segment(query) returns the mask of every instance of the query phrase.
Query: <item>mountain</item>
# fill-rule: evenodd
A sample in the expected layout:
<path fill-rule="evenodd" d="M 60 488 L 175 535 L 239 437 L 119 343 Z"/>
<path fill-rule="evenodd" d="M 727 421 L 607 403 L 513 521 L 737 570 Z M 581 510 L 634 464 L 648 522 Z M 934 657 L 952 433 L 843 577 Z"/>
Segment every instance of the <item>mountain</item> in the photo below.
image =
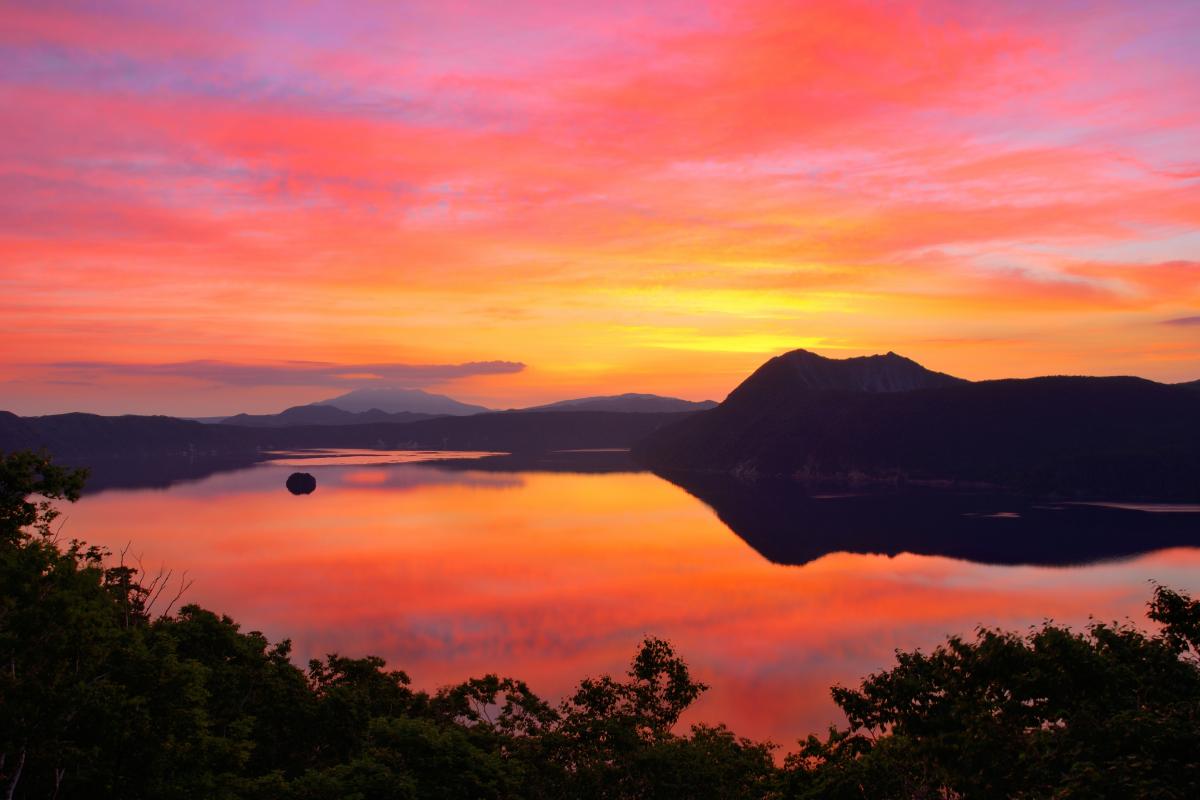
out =
<path fill-rule="evenodd" d="M 584 411 L 556 412 L 496 412 L 467 416 L 442 416 L 411 422 L 380 422 L 349 425 L 318 425 L 267 427 L 203 423 L 166 417 L 136 416 L 108 417 L 81 413 L 22 418 L 8 412 L 0 412 L 0 452 L 28 449 L 46 449 L 66 462 L 86 464 L 99 459 L 204 458 L 257 455 L 266 451 L 315 448 L 355 448 L 495 451 L 527 455 L 557 451 L 626 449 L 655 431 L 688 416 L 684 413 L 631 413 Z"/>
<path fill-rule="evenodd" d="M 332 406 L 351 412 L 366 412 L 375 410 L 391 413 L 410 412 L 431 415 L 468 415 L 490 411 L 486 407 L 462 403 L 447 396 L 428 393 L 421 390 L 395 387 L 371 387 L 357 389 L 334 398 L 318 402 L 311 405 Z"/>
<path fill-rule="evenodd" d="M 255 434 L 264 449 L 339 448 L 413 449 L 487 451 L 526 454 L 568 450 L 629 448 L 658 429 L 684 418 L 688 413 L 627 413 L 586 411 L 542 412 L 508 411 L 465 416 L 444 416 L 405 424 L 381 423 L 347 426 L 318 426 L 259 429 Z"/>
<path fill-rule="evenodd" d="M 244 428 L 209 424 L 163 416 L 118 416 L 112 417 L 81 413 L 73 413 L 32 417 L 20 417 L 0 410 L 0 453 L 24 449 L 45 449 L 60 458 L 119 456 L 123 457 L 198 456 L 253 454 L 258 450 L 257 440 L 247 436 Z"/>
<path fill-rule="evenodd" d="M 716 401 L 689 401 L 677 398 L 648 394 L 627 393 L 622 395 L 588 397 L 564 400 L 544 405 L 527 408 L 523 411 L 608 411 L 632 413 L 697 411 L 707 410 L 717 406 Z"/>
<path fill-rule="evenodd" d="M 240 414 L 219 421 L 224 424 L 257 427 L 280 427 L 314 425 L 350 425 L 383 422 L 405 423 L 431 418 L 437 415 L 412 412 L 389 413 L 376 409 L 360 412 L 347 411 L 332 405 L 308 405 L 292 407 L 277 414 L 258 415 Z"/>
<path fill-rule="evenodd" d="M 838 361 L 798 351 L 768 361 L 714 410 L 698 413 L 652 435 L 634 449 L 637 460 L 659 471 L 692 470 L 766 476 L 786 476 L 812 483 L 924 483 L 961 486 L 986 485 L 1043 493 L 1084 494 L 1107 497 L 1200 497 L 1200 406 L 1191 390 L 1136 378 L 1054 377 L 967 382 L 927 370 L 894 354 Z"/>
<path fill-rule="evenodd" d="M 965 380 L 927 369 L 916 362 L 891 352 L 887 354 L 839 359 L 828 358 L 800 349 L 770 359 L 730 394 L 726 402 L 738 404 L 743 396 L 754 398 L 751 402 L 760 403 L 769 396 L 788 397 L 807 391 L 846 391 L 880 393 L 891 393 L 966 384 Z"/>
<path fill-rule="evenodd" d="M 356 390 L 345 395 L 309 405 L 291 407 L 277 414 L 238 414 L 233 416 L 197 418 L 198 422 L 257 427 L 277 427 L 319 425 L 350 425 L 381 422 L 412 422 L 439 416 L 462 416 L 489 412 L 485 407 L 461 403 L 449 397 L 408 389 L 379 388 Z M 635 413 L 666 413 L 707 410 L 718 405 L 713 401 L 691 401 L 648 394 L 630 394 L 577 398 L 525 409 L 521 411 L 605 411 Z"/>
<path fill-rule="evenodd" d="M 915 362 L 890 352 L 884 355 L 851 358 L 842 360 L 829 359 L 804 350 L 797 350 L 770 359 L 733 393 L 744 391 L 762 396 L 771 395 L 786 397 L 795 392 L 807 390 L 834 390 L 884 392 L 894 392 L 961 384 L 967 381 L 926 369 Z M 568 410 L 597 410 L 630 412 L 703 411 L 718 407 L 715 401 L 691 401 L 649 394 L 629 394 L 579 398 L 523 409 L 527 411 Z M 738 401 L 732 393 L 726 403 Z"/>

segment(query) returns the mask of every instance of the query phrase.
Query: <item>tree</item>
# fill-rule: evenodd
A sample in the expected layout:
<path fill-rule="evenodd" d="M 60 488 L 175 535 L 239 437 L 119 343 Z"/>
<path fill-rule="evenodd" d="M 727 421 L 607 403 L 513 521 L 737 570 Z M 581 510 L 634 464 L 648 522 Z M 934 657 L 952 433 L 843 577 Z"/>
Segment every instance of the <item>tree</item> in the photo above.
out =
<path fill-rule="evenodd" d="M 65 499 L 74 503 L 79 497 L 87 476 L 87 470 L 66 468 L 53 464 L 49 455 L 23 451 L 6 455 L 0 452 L 0 536 L 7 542 L 27 541 L 32 535 L 30 528 L 44 537 L 51 537 L 50 525 L 60 515 L 51 501 Z"/>
<path fill-rule="evenodd" d="M 793 795 L 817 797 L 956 797 L 973 798 L 1070 797 L 1109 798 L 1146 797 L 1179 798 L 1200 796 L 1200 763 L 1194 748 L 1200 734 L 1200 668 L 1195 657 L 1200 606 L 1187 596 L 1159 587 L 1151 604 L 1150 616 L 1165 626 L 1153 636 L 1127 625 L 1092 624 L 1084 633 L 1049 624 L 1025 636 L 983 628 L 971 642 L 955 637 L 930 653 L 897 653 L 897 666 L 867 678 L 858 689 L 834 688 L 833 695 L 850 724 L 822 741 L 812 738 L 787 763 Z"/>

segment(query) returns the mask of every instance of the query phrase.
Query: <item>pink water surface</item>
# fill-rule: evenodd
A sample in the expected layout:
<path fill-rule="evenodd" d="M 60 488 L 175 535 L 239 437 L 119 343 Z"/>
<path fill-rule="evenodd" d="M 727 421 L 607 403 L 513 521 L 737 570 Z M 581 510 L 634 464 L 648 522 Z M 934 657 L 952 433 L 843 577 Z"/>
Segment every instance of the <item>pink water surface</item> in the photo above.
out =
<path fill-rule="evenodd" d="M 349 655 L 379 654 L 429 689 L 491 671 L 524 678 L 543 696 L 560 698 L 584 675 L 623 670 L 643 634 L 668 638 L 711 687 L 690 714 L 691 721 L 725 722 L 741 734 L 787 744 L 841 719 L 827 689 L 889 666 L 896 648 L 927 647 L 982 624 L 1021 629 L 1047 618 L 1082 626 L 1089 618 L 1141 620 L 1153 579 L 1184 590 L 1200 589 L 1200 549 L 1165 550 L 1124 561 L 1069 568 L 987 566 L 938 557 L 831 554 L 803 566 L 777 566 L 764 559 L 721 523 L 709 508 L 677 487 L 647 473 L 600 474 L 452 472 L 426 465 L 328 465 L 312 462 L 319 489 L 311 496 L 293 497 L 282 486 L 292 466 L 262 465 L 160 490 L 120 490 L 89 496 L 70 509 L 65 533 L 140 556 L 146 568 L 170 567 L 195 581 L 184 598 L 222 612 L 274 639 L 291 637 L 299 660 L 334 651 Z"/>

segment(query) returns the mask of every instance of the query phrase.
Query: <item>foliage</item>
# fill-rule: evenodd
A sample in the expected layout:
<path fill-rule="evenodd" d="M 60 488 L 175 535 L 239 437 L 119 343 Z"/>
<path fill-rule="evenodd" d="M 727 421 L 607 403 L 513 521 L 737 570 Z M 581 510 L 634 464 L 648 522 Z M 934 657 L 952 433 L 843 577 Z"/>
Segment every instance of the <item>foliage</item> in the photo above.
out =
<path fill-rule="evenodd" d="M 1200 602 L 1160 587 L 1155 592 L 1149 616 L 1164 627 L 1153 637 L 1131 627 L 1095 623 L 1082 633 L 1049 624 L 1025 636 L 982 628 L 972 642 L 955 637 L 930 653 L 898 653 L 896 667 L 867 678 L 858 689 L 834 688 L 834 698 L 849 719 L 849 727 L 822 741 L 812 738 L 786 763 L 795 792 L 815 797 L 1116 798 L 1144 797 L 1179 798 L 1200 796 L 1200 760 L 1195 756 L 1200 727 L 1200 670 L 1196 648 L 1200 627 Z"/>
<path fill-rule="evenodd" d="M 1048 624 L 1026 635 L 983 629 L 972 640 L 953 638 L 931 652 L 898 653 L 896 666 L 833 693 L 849 724 L 808 740 L 777 764 L 773 745 L 740 738 L 722 726 L 697 725 L 678 733 L 680 717 L 705 689 L 667 642 L 648 637 L 624 677 L 587 678 L 557 706 L 544 701 L 519 680 L 488 675 L 430 693 L 413 689 L 409 677 L 374 657 L 348 658 L 333 653 L 303 669 L 292 663 L 290 642 L 269 643 L 263 635 L 195 605 L 154 611 L 162 589 L 98 549 L 56 537 L 54 501 L 78 498 L 84 475 L 56 467 L 44 456 L 23 453 L 0 457 L 0 786 L 8 797 L 292 799 L 359 798 L 953 798 L 1200 797 L 1200 760 L 1194 756 L 1200 721 L 1200 602 L 1160 587 L 1148 611 L 1157 631 L 1095 623 L 1083 633 Z"/>

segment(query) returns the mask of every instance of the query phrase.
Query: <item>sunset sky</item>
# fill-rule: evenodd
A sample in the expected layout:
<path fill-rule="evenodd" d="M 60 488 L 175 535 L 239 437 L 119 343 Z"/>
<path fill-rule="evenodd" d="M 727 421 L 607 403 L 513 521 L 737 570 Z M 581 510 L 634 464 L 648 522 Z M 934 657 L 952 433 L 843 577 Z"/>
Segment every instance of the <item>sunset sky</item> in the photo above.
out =
<path fill-rule="evenodd" d="M 895 350 L 934 369 L 974 378 L 1064 373 L 1135 374 L 1167 381 L 1200 379 L 1200 3 L 1170 1 L 720 2 L 548 2 L 58 3 L 0 3 L 0 407 L 27 415 L 72 410 L 206 414 L 277 410 L 373 382 L 424 388 L 500 408 L 582 395 L 642 391 L 718 400 L 765 358 L 799 346 L 837 357 Z"/>

